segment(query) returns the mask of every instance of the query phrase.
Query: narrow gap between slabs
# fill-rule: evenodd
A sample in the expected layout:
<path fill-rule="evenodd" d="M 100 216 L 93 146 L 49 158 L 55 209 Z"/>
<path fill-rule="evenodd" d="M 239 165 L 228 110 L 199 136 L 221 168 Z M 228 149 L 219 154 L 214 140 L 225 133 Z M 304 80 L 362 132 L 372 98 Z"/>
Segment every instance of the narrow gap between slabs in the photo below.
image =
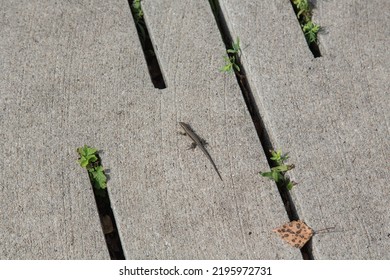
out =
<path fill-rule="evenodd" d="M 320 49 L 318 44 L 317 35 L 321 28 L 320 26 L 312 22 L 312 10 L 313 4 L 308 0 L 290 0 L 290 2 L 297 17 L 296 17 L 301 27 L 302 31 L 304 35 L 309 48 L 315 58 L 321 57 Z"/>
<path fill-rule="evenodd" d="M 94 195 L 97 208 L 100 220 L 108 251 L 112 260 L 125 260 L 125 258 L 117 226 L 114 214 L 111 207 L 110 198 L 108 193 L 107 188 L 103 189 L 98 189 L 94 187 L 92 180 L 90 174 L 91 184 Z M 95 162 L 98 164 L 101 164 L 101 158 L 97 153 L 96 156 L 99 159 Z"/>
<path fill-rule="evenodd" d="M 242 94 L 259 138 L 270 168 L 275 167 L 275 163 L 271 159 L 271 155 L 270 150 L 275 150 L 270 140 L 269 135 L 257 107 L 254 99 L 253 94 L 247 79 L 245 70 L 238 56 L 236 63 L 240 69 L 239 73 L 236 68 L 234 70 L 238 84 L 239 84 Z M 212 10 L 226 48 L 226 50 L 231 49 L 233 40 L 220 7 L 218 0 L 209 0 L 210 5 Z M 285 186 L 277 183 L 277 187 L 283 202 L 290 221 L 299 220 L 299 217 L 289 192 Z M 311 248 L 311 240 L 300 250 L 304 259 L 314 259 Z"/>
<path fill-rule="evenodd" d="M 166 89 L 166 84 L 164 80 L 162 72 L 155 53 L 153 45 L 151 41 L 145 20 L 144 21 L 143 11 L 141 7 L 141 0 L 128 0 L 128 2 L 134 22 L 135 23 L 138 35 L 143 51 L 145 59 L 152 82 L 155 88 L 162 89 Z"/>

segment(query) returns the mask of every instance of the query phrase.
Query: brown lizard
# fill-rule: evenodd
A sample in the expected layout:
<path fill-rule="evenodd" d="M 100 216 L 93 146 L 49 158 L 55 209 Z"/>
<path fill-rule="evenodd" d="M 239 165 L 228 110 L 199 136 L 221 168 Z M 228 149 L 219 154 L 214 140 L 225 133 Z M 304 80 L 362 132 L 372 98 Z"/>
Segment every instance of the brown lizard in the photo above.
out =
<path fill-rule="evenodd" d="M 182 127 L 185 132 L 184 134 L 188 135 L 193 141 L 191 148 L 194 149 L 197 145 L 207 157 L 213 166 L 219 177 L 222 181 L 224 181 L 223 180 L 214 162 L 205 147 L 206 144 L 204 140 L 202 139 L 193 131 L 189 125 L 183 122 L 179 122 L 180 126 Z"/>

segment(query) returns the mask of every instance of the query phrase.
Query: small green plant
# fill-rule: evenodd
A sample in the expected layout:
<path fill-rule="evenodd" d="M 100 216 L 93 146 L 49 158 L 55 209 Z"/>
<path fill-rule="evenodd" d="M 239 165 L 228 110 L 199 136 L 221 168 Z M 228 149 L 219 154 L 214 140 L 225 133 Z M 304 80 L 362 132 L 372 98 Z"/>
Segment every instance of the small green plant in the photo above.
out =
<path fill-rule="evenodd" d="M 132 6 L 132 10 L 133 9 L 136 21 L 137 22 L 143 19 L 143 12 L 141 6 L 141 0 L 133 0 Z"/>
<path fill-rule="evenodd" d="M 306 38 L 309 43 L 315 42 L 317 39 L 317 34 L 320 29 L 320 26 L 315 24 L 311 21 L 310 21 L 305 24 L 302 28 Z"/>
<path fill-rule="evenodd" d="M 264 177 L 265 177 L 269 178 L 277 183 L 281 183 L 284 186 L 289 190 L 291 190 L 295 184 L 295 183 L 286 178 L 285 173 L 290 170 L 294 168 L 293 164 L 288 165 L 283 162 L 285 161 L 289 158 L 287 154 L 283 155 L 281 150 L 275 151 L 271 150 L 270 153 L 271 153 L 271 157 L 270 159 L 275 162 L 276 166 L 271 168 L 271 172 L 260 172 L 260 174 Z"/>
<path fill-rule="evenodd" d="M 298 11 L 297 16 L 299 18 L 304 17 L 302 18 L 308 19 L 311 17 L 310 6 L 308 0 L 293 0 L 293 5 L 294 3 Z"/>
<path fill-rule="evenodd" d="M 239 37 L 238 36 L 236 42 L 233 41 L 232 44 L 232 49 L 228 49 L 227 52 L 228 53 L 235 55 L 238 55 L 240 51 L 241 50 L 240 45 Z"/>
<path fill-rule="evenodd" d="M 224 56 L 225 64 L 220 70 L 222 72 L 228 73 L 232 73 L 234 69 L 237 69 L 235 70 L 240 71 L 240 69 L 238 65 L 236 64 L 235 60 L 235 56 Z"/>
<path fill-rule="evenodd" d="M 241 51 L 239 38 L 237 36 L 237 38 L 236 42 L 232 42 L 232 48 L 227 50 L 227 55 L 223 57 L 225 61 L 225 65 L 220 69 L 221 72 L 230 73 L 231 73 L 235 70 L 234 69 L 238 72 L 240 72 L 240 68 L 237 63 L 240 51 Z"/>
<path fill-rule="evenodd" d="M 86 145 L 77 149 L 77 151 L 80 157 L 78 160 L 80 166 L 87 169 L 91 182 L 95 189 L 102 190 L 106 189 L 107 178 L 104 171 L 103 167 L 101 166 L 99 158 L 97 154 L 97 150 Z"/>
<path fill-rule="evenodd" d="M 306 39 L 309 45 L 312 43 L 316 43 L 317 39 L 317 34 L 320 30 L 320 26 L 316 24 L 313 23 L 311 18 L 312 14 L 310 4 L 308 0 L 292 0 L 292 1 L 295 6 L 297 12 L 297 16 Z"/>
<path fill-rule="evenodd" d="M 146 36 L 146 27 L 144 19 L 144 14 L 141 5 L 141 0 L 133 0 L 131 6 L 131 10 L 133 14 L 135 23 L 136 23 L 136 27 L 140 35 L 142 45 L 143 44 L 145 44 Z"/>

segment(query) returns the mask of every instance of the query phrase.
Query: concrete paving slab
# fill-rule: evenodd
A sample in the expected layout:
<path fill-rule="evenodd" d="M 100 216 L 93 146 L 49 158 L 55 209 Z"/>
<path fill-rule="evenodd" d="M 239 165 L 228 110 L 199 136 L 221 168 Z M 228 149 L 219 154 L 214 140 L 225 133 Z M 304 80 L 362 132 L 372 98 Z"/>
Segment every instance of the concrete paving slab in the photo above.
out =
<path fill-rule="evenodd" d="M 110 194 L 113 203 L 126 257 L 132 259 L 302 259 L 300 252 L 292 248 L 286 248 L 271 230 L 288 220 L 275 185 L 256 174 L 269 168 L 234 77 L 218 72 L 223 64 L 224 47 L 212 14 L 208 1 L 142 1 L 145 17 L 165 79 L 167 88 L 154 95 L 142 93 L 134 97 L 134 106 L 125 128 L 121 128 L 130 136 L 111 144 L 116 149 L 121 151 L 123 157 L 115 157 L 111 151 L 105 160 L 112 169 Z M 179 134 L 179 120 L 188 123 L 209 143 L 208 149 L 222 176 L 223 182 L 200 150 L 188 151 L 189 139 Z"/>
<path fill-rule="evenodd" d="M 0 199 L 2 203 L 0 210 L 0 259 L 108 259 L 109 257 L 87 173 L 75 162 L 78 157 L 76 148 L 87 144 L 109 152 L 114 148 L 121 152 L 116 145 L 118 134 L 128 139 L 132 136 L 126 129 L 131 111 L 144 109 L 131 104 L 131 97 L 148 88 L 142 85 L 150 81 L 127 1 L 97 1 L 48 1 L 2 1 L 0 36 L 0 137 L 1 141 L 0 150 L 2 157 L 0 161 Z M 106 157 L 102 152 L 103 165 Z"/>
<path fill-rule="evenodd" d="M 290 174 L 300 184 L 291 192 L 301 219 L 316 230 L 335 226 L 331 232 L 315 235 L 312 242 L 314 259 L 390 259 L 389 214 L 388 202 L 390 198 L 387 185 L 390 178 L 389 169 L 389 72 L 389 47 L 388 24 L 388 1 L 324 1 L 319 4 L 321 17 L 317 17 L 321 25 L 325 27 L 326 33 L 320 36 L 320 48 L 325 47 L 322 58 L 314 59 L 309 52 L 289 1 L 275 1 L 271 3 L 250 2 L 222 0 L 221 5 L 233 37 L 239 36 L 243 45 L 242 59 L 258 105 L 261 111 L 274 146 L 290 153 L 291 162 L 297 167 Z M 377 30 L 376 23 L 381 23 Z M 314 10 L 315 18 L 318 10 Z M 273 29 L 272 26 L 283 27 Z"/>

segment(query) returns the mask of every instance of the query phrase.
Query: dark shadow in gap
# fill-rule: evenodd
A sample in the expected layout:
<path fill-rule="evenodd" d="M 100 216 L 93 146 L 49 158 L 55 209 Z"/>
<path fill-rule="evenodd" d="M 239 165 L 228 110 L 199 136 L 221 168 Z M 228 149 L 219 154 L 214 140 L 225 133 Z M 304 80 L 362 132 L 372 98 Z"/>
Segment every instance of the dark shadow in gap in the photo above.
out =
<path fill-rule="evenodd" d="M 235 74 L 249 112 L 261 143 L 263 150 L 267 157 L 267 160 L 270 167 L 275 167 L 275 163 L 270 159 L 271 157 L 270 150 L 275 150 L 271 142 L 263 121 L 257 107 L 253 104 L 256 104 L 254 100 L 253 94 L 246 76 L 245 70 L 241 62 L 239 56 L 236 62 L 239 66 L 240 72 L 234 69 Z M 231 49 L 233 40 L 220 7 L 218 0 L 209 0 L 209 2 L 226 48 L 227 49 Z M 285 185 L 277 184 L 278 189 L 290 221 L 299 219 L 296 209 L 289 192 Z M 313 259 L 313 256 L 311 252 L 311 242 L 305 245 L 301 250 L 301 252 L 303 259 Z"/>
<path fill-rule="evenodd" d="M 121 242 L 117 228 L 116 222 L 111 206 L 109 195 L 107 189 L 99 189 L 95 188 L 92 183 L 92 188 L 94 195 L 102 228 L 109 253 L 112 260 L 125 260 L 125 258 Z M 95 163 L 99 165 L 101 163 L 101 159 L 97 153 L 98 160 Z M 107 170 L 104 171 L 107 172 Z"/>
<path fill-rule="evenodd" d="M 312 251 L 312 238 L 301 248 L 301 252 L 304 260 L 314 260 L 314 257 Z"/>
<path fill-rule="evenodd" d="M 110 201 L 107 191 L 105 189 L 106 196 L 102 197 L 100 193 L 98 194 L 96 193 L 95 188 L 93 188 L 97 207 L 105 239 L 109 253 L 112 260 L 125 260 L 125 259 L 120 239 L 117 228 L 115 219 L 111 208 Z"/>
<path fill-rule="evenodd" d="M 143 50 L 144 55 L 148 68 L 149 73 L 153 84 L 155 88 L 161 89 L 165 89 L 166 85 L 155 53 L 153 45 L 151 41 L 147 27 L 144 20 L 143 13 L 142 8 L 141 10 L 140 0 L 128 0 L 129 5 L 137 31 L 139 39 L 141 43 Z"/>
<path fill-rule="evenodd" d="M 321 57 L 320 48 L 319 50 L 319 45 L 316 43 L 314 42 L 309 44 L 309 48 L 313 54 L 313 55 L 315 58 L 320 57 Z"/>

